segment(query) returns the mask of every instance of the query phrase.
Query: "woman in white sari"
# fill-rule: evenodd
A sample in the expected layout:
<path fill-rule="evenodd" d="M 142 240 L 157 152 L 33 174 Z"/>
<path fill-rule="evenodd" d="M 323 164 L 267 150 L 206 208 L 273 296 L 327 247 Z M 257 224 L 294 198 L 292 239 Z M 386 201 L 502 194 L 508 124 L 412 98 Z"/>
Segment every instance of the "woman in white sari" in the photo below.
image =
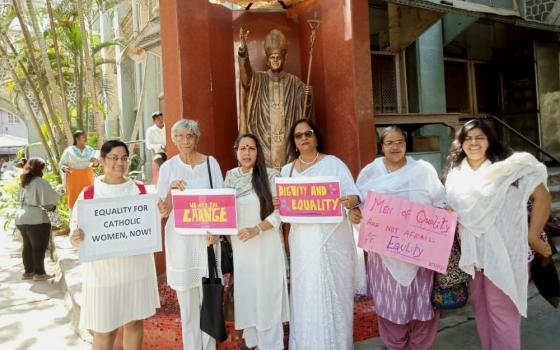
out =
<path fill-rule="evenodd" d="M 477 327 L 483 350 L 521 349 L 520 329 L 521 315 L 526 317 L 527 307 L 528 265 L 528 246 L 543 256 L 551 256 L 551 247 L 539 238 L 548 217 L 550 208 L 550 195 L 545 186 L 547 175 L 545 166 L 528 153 L 515 153 L 511 155 L 499 142 L 489 127 L 480 120 L 470 120 L 460 129 L 452 146 L 446 169 L 446 186 L 448 203 L 458 214 L 461 251 L 460 268 L 475 278 L 470 284 L 470 300 L 474 310 Z M 531 197 L 533 204 L 531 219 L 528 225 L 527 202 Z"/>
<path fill-rule="evenodd" d="M 340 224 L 292 224 L 289 237 L 290 257 L 290 299 L 291 303 L 290 316 L 290 350 L 338 350 L 351 349 L 353 342 L 353 313 L 354 273 L 356 257 L 356 250 L 351 226 L 346 217 Z M 359 204 L 359 194 L 349 170 L 341 160 L 333 156 L 321 153 L 322 142 L 320 131 L 311 120 L 302 119 L 295 122 L 290 130 L 289 139 L 290 153 L 294 161 L 284 166 L 281 172 L 284 177 L 336 176 L 340 181 L 342 198 L 341 202 L 347 209 Z"/>
<path fill-rule="evenodd" d="M 435 341 L 439 312 L 433 310 L 430 299 L 433 283 L 433 271 L 415 265 L 368 251 L 367 272 L 369 293 L 373 298 L 377 313 L 380 335 L 388 349 L 413 349 L 418 350 L 431 349 Z M 382 131 L 381 138 L 382 151 L 384 155 L 368 165 L 360 172 L 356 183 L 364 201 L 369 191 L 373 191 L 436 207 L 443 207 L 445 203 L 445 189 L 432 165 L 422 160 L 417 161 L 410 157 L 405 156 L 406 146 L 406 132 L 397 126 L 389 126 Z M 351 219 L 362 219 L 358 209 L 354 208 L 349 214 Z"/>

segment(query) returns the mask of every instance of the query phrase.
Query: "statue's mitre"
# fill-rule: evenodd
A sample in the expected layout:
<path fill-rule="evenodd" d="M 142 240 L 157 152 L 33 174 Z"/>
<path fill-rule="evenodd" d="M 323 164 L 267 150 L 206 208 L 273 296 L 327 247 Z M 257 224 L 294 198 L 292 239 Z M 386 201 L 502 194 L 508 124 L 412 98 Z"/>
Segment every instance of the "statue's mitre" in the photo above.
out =
<path fill-rule="evenodd" d="M 265 52 L 267 57 L 271 55 L 274 52 L 280 52 L 284 56 L 286 55 L 288 46 L 288 42 L 286 38 L 282 32 L 276 29 L 272 29 L 267 35 L 265 39 L 264 46 Z"/>

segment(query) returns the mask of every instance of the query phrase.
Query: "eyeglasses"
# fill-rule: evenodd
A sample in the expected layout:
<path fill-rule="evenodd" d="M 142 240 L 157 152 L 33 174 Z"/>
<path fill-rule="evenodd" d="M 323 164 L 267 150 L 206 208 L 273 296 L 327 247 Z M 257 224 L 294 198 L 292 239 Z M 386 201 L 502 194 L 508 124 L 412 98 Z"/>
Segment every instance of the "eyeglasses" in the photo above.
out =
<path fill-rule="evenodd" d="M 382 142 L 383 146 L 388 147 L 392 147 L 394 145 L 399 147 L 405 144 L 406 144 L 406 140 L 398 140 L 396 141 L 392 141 Z"/>
<path fill-rule="evenodd" d="M 310 129 L 304 132 L 300 132 L 294 133 L 294 138 L 300 140 L 298 139 L 302 139 L 304 135 L 307 138 L 311 138 L 314 134 L 314 130 Z"/>
<path fill-rule="evenodd" d="M 181 135 L 175 135 L 174 138 L 176 142 L 180 142 L 185 141 L 191 142 L 191 141 L 195 140 L 195 135 L 191 134 L 187 134 L 185 135 L 179 134 Z"/>
<path fill-rule="evenodd" d="M 127 162 L 129 161 L 129 157 L 127 156 L 120 157 L 116 156 L 106 156 L 105 159 L 110 160 L 114 162 L 116 162 L 120 160 L 123 162 Z"/>

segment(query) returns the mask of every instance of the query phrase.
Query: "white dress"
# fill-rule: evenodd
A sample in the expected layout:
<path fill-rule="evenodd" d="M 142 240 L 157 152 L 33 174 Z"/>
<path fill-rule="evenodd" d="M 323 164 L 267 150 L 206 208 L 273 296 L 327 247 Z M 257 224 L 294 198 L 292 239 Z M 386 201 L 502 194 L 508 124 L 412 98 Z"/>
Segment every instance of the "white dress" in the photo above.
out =
<path fill-rule="evenodd" d="M 346 217 L 340 224 L 292 224 L 289 237 L 290 253 L 290 298 L 291 302 L 290 315 L 290 350 L 338 350 L 351 349 L 353 342 L 353 298 L 354 294 L 356 250 L 351 226 Z M 327 156 L 301 173 L 294 169 L 291 177 L 333 176 L 338 177 L 340 181 L 342 196 L 359 194 L 349 170 L 343 162 L 334 156 Z M 282 168 L 282 176 L 288 177 L 292 166 L 291 162 Z"/>
<path fill-rule="evenodd" d="M 165 229 L 166 274 L 169 286 L 175 290 L 184 290 L 201 286 L 202 277 L 208 276 L 207 243 L 206 235 L 184 235 L 176 233 L 174 227 L 174 214 L 170 213 Z M 172 181 L 180 179 L 184 180 L 188 189 L 206 189 L 211 188 L 207 162 L 192 167 L 186 164 L 176 155 L 163 164 L 160 169 L 158 184 L 158 195 L 164 200 Z M 209 156 L 213 188 L 223 188 L 223 177 L 218 163 L 215 158 Z M 218 262 L 218 269 L 220 273 L 220 254 L 219 245 L 215 245 Z"/>
<path fill-rule="evenodd" d="M 80 328 L 92 330 L 96 332 L 110 332 L 131 321 L 145 319 L 155 314 L 156 308 L 160 307 L 155 265 L 153 254 L 143 254 L 132 256 L 111 258 L 97 261 L 83 263 L 82 300 L 80 318 Z M 106 184 L 99 178 L 94 181 L 94 198 L 107 198 L 134 195 L 139 195 L 139 189 L 133 181 L 128 181 L 122 184 Z M 79 227 L 77 209 L 75 205 L 72 214 L 72 227 Z M 83 190 L 77 200 L 84 198 Z"/>
<path fill-rule="evenodd" d="M 277 210 L 264 219 L 274 226 L 244 243 L 236 236 L 231 236 L 234 262 L 234 283 L 235 325 L 236 329 L 245 329 L 253 326 L 260 331 L 270 329 L 278 324 L 289 320 L 287 283 L 284 246 L 282 241 L 280 228 L 281 222 Z M 254 227 L 262 221 L 260 217 L 260 203 L 255 191 L 251 189 L 249 193 L 238 194 L 237 200 L 238 228 Z M 226 177 L 225 185 L 228 186 L 228 177 L 231 177 L 231 173 L 250 178 L 253 173 L 241 174 L 240 167 L 229 171 Z M 275 195 L 274 176 L 269 176 L 273 196 Z M 279 175 L 277 171 L 269 169 L 272 174 Z"/>

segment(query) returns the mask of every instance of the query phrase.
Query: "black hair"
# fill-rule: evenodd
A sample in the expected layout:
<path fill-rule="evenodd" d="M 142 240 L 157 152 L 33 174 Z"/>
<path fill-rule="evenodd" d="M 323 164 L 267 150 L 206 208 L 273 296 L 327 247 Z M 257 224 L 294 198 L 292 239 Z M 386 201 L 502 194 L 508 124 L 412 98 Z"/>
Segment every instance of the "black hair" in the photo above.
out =
<path fill-rule="evenodd" d="M 307 123 L 313 131 L 314 134 L 317 140 L 317 151 L 323 154 L 323 144 L 322 133 L 320 129 L 317 124 L 310 119 L 302 118 L 295 121 L 290 129 L 287 142 L 288 142 L 288 147 L 290 158 L 291 160 L 295 160 L 298 156 L 299 151 L 297 149 L 294 136 L 297 125 L 303 123 Z"/>
<path fill-rule="evenodd" d="M 107 141 L 102 145 L 102 146 L 100 150 L 100 157 L 105 158 L 107 154 L 111 152 L 112 149 L 119 147 L 124 147 L 124 148 L 126 152 L 127 156 L 129 156 L 129 150 L 127 146 L 123 141 L 115 139 Z"/>
<path fill-rule="evenodd" d="M 443 180 L 445 180 L 449 172 L 454 168 L 460 165 L 463 160 L 466 156 L 462 146 L 469 131 L 478 128 L 484 133 L 488 140 L 489 146 L 485 153 L 486 158 L 492 162 L 500 161 L 506 158 L 512 154 L 511 150 L 500 142 L 493 130 L 489 127 L 487 123 L 480 119 L 472 119 L 464 124 L 456 134 L 455 138 L 451 145 L 449 155 L 448 155 L 444 171 Z"/>
<path fill-rule="evenodd" d="M 83 130 L 76 130 L 73 134 L 73 145 L 76 146 L 77 142 L 77 140 L 80 136 L 85 135 L 86 135 L 86 132 Z"/>
<path fill-rule="evenodd" d="M 38 157 L 32 157 L 24 164 L 29 164 L 29 168 L 27 172 L 24 172 L 20 177 L 20 185 L 23 189 L 27 185 L 36 177 L 43 177 L 43 171 L 45 167 L 45 162 L 42 158 Z"/>
<path fill-rule="evenodd" d="M 151 117 L 153 121 L 154 120 L 158 117 L 161 116 L 163 116 L 163 113 L 159 111 L 157 111 L 153 113 L 152 113 Z"/>
<path fill-rule="evenodd" d="M 401 133 L 405 140 L 406 142 L 407 136 L 407 132 L 399 126 L 397 125 L 392 125 L 385 127 L 382 131 L 382 132 L 380 136 L 380 141 L 378 141 L 382 144 L 383 143 L 385 138 L 389 133 L 393 132 L 397 132 Z"/>
<path fill-rule="evenodd" d="M 255 143 L 257 151 L 257 155 L 256 162 L 253 168 L 252 175 L 252 186 L 259 199 L 260 207 L 260 216 L 262 221 L 274 211 L 272 197 L 264 153 L 261 144 L 255 135 L 248 133 L 239 135 L 234 144 L 234 150 L 237 151 L 239 147 L 240 141 L 244 138 L 251 138 Z"/>

